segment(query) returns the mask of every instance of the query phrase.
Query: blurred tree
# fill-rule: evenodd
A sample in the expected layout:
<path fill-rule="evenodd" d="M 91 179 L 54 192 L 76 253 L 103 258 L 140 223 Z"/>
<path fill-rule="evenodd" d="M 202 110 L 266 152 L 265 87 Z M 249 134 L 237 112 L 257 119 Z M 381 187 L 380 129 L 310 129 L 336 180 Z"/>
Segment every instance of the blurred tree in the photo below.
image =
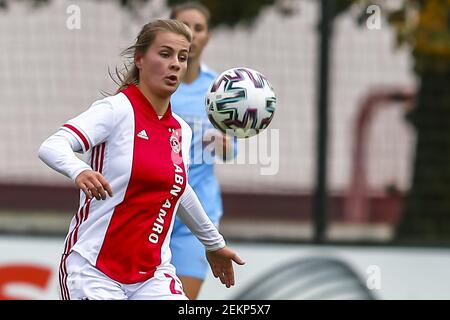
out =
<path fill-rule="evenodd" d="M 337 7 L 341 12 L 348 9 L 354 5 L 363 9 L 362 16 L 367 15 L 366 8 L 371 4 L 378 4 L 388 23 L 396 30 L 398 46 L 405 45 L 411 48 L 411 52 L 414 63 L 414 70 L 420 80 L 417 89 L 417 103 L 414 109 L 407 114 L 407 118 L 413 125 L 416 130 L 417 136 L 413 169 L 412 185 L 405 199 L 405 208 L 401 220 L 396 227 L 396 240 L 402 242 L 421 242 L 428 241 L 449 243 L 450 239 L 450 0 L 403 0 L 397 3 L 397 10 L 387 7 L 388 1 L 346 0 L 336 0 L 342 5 Z M 360 23 L 366 19 L 359 19 Z"/>
<path fill-rule="evenodd" d="M 211 27 L 213 28 L 220 25 L 224 25 L 232 27 L 239 23 L 243 23 L 249 26 L 258 16 L 263 8 L 266 6 L 274 4 L 276 0 L 248 0 L 244 1 L 240 0 L 197 0 L 201 3 L 208 7 L 211 12 Z M 185 2 L 187 0 L 167 0 L 169 6 L 171 6 Z"/>
<path fill-rule="evenodd" d="M 36 8 L 41 6 L 42 5 L 48 4 L 50 0 L 15 0 L 18 2 L 27 2 L 32 6 Z M 8 9 L 9 5 L 12 1 L 13 0 L 0 0 L 0 9 Z"/>
<path fill-rule="evenodd" d="M 425 241 L 425 240 L 450 241 L 450 36 L 450 0 L 398 0 L 396 9 L 389 8 L 387 0 L 335 0 L 336 15 L 359 6 L 359 22 L 364 22 L 368 15 L 366 8 L 372 4 L 377 4 L 397 34 L 398 45 L 406 45 L 410 47 L 414 63 L 414 69 L 419 79 L 417 106 L 407 116 L 416 129 L 417 135 L 412 184 L 407 196 L 404 214 L 397 227 L 396 234 L 398 240 Z M 282 14 L 293 14 L 289 5 L 280 5 L 280 3 L 291 3 L 296 0 L 199 0 L 212 11 L 212 28 L 221 25 L 234 26 L 241 22 L 249 26 L 258 17 L 264 7 L 275 5 Z M 151 0 L 101 0 L 105 1 L 115 1 L 122 6 L 131 10 Z M 48 3 L 52 0 L 16 0 L 14 1 L 29 2 L 34 8 Z M 0 0 L 0 9 L 7 9 L 10 0 Z M 166 0 L 168 5 L 173 5 L 186 0 Z"/>
<path fill-rule="evenodd" d="M 397 30 L 399 44 L 405 43 L 411 47 L 415 65 L 415 70 L 420 79 L 417 104 L 408 116 L 417 133 L 417 138 L 413 174 L 412 185 L 406 199 L 406 204 L 404 213 L 396 231 L 397 240 L 418 242 L 429 241 L 439 241 L 446 242 L 450 241 L 450 0 L 413 0 L 405 1 L 401 9 L 391 14 L 390 21 Z"/>
<path fill-rule="evenodd" d="M 293 0 L 248 0 L 244 1 L 240 0 L 198 0 L 211 10 L 211 27 L 214 28 L 221 25 L 232 27 L 240 23 L 250 27 L 260 13 L 263 8 L 277 4 L 276 8 L 284 15 L 292 14 L 291 6 L 288 4 Z M 126 9 L 132 11 L 153 0 L 96 0 L 99 1 L 114 1 Z M 51 2 L 51 0 L 0 0 L 0 9 L 7 9 L 9 4 L 13 1 L 26 2 L 36 8 Z M 167 5 L 170 6 L 189 1 L 187 0 L 166 0 Z"/>

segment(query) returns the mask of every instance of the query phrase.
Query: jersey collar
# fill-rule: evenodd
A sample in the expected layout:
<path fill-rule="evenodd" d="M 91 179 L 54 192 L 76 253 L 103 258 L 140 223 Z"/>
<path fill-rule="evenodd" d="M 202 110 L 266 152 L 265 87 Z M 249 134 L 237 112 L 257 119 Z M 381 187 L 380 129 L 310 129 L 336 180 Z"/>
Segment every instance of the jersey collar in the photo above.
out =
<path fill-rule="evenodd" d="M 172 117 L 171 106 L 170 101 L 168 107 L 165 113 L 160 120 L 153 106 L 135 84 L 130 84 L 127 88 L 122 91 L 128 98 L 134 107 L 136 107 L 145 114 L 151 119 L 159 121 L 166 121 Z"/>

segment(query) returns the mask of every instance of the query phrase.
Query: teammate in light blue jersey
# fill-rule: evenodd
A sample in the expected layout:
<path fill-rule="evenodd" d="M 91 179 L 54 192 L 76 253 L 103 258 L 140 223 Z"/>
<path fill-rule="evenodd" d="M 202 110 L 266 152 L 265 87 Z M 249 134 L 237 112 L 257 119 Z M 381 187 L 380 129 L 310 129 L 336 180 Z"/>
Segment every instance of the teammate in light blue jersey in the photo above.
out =
<path fill-rule="evenodd" d="M 217 156 L 227 159 L 232 158 L 236 153 L 236 141 L 214 129 L 208 119 L 205 109 L 205 96 L 208 88 L 218 74 L 201 64 L 201 54 L 209 39 L 209 22 L 210 14 L 207 8 L 197 2 L 190 2 L 174 7 L 171 14 L 171 18 L 181 20 L 190 27 L 193 33 L 193 39 L 188 60 L 188 69 L 184 78 L 177 91 L 172 95 L 171 102 L 172 110 L 183 118 L 191 127 L 193 132 L 188 180 L 190 184 L 196 193 L 206 212 L 214 224 L 218 227 L 223 211 L 220 186 L 214 173 L 214 149 L 218 152 Z M 185 293 L 191 299 L 196 299 L 209 267 L 205 255 L 205 248 L 177 216 L 174 226 L 170 245 L 172 253 L 172 262 L 176 268 L 177 275 L 181 279 Z"/>

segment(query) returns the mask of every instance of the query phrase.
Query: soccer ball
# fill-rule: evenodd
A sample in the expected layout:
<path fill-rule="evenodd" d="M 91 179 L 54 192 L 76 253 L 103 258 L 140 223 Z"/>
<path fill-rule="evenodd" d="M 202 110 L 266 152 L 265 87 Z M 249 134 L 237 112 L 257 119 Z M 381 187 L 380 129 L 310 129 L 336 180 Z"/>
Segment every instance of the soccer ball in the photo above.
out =
<path fill-rule="evenodd" d="M 213 126 L 226 134 L 240 138 L 247 138 L 256 135 L 267 127 L 273 118 L 276 106 L 276 98 L 274 90 L 266 77 L 259 72 L 245 67 L 239 67 L 226 70 L 220 74 L 210 86 L 205 97 L 205 106 L 208 117 Z"/>

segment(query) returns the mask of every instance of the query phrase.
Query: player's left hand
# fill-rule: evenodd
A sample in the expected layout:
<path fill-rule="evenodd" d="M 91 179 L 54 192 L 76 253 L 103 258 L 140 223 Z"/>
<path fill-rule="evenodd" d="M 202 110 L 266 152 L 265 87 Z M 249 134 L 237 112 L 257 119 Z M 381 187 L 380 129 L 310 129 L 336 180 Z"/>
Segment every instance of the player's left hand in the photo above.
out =
<path fill-rule="evenodd" d="M 233 138 L 227 135 L 222 133 L 216 129 L 207 129 L 203 137 L 203 142 L 204 148 L 211 143 L 215 143 L 214 149 L 216 153 L 219 157 L 225 161 L 233 158 L 234 147 L 233 144 Z"/>
<path fill-rule="evenodd" d="M 229 247 L 225 246 L 225 247 L 215 251 L 207 251 L 206 256 L 212 270 L 214 277 L 219 278 L 222 284 L 229 288 L 235 284 L 234 275 L 234 271 L 232 263 L 233 261 L 239 265 L 243 265 L 246 263 L 233 251 Z"/>

